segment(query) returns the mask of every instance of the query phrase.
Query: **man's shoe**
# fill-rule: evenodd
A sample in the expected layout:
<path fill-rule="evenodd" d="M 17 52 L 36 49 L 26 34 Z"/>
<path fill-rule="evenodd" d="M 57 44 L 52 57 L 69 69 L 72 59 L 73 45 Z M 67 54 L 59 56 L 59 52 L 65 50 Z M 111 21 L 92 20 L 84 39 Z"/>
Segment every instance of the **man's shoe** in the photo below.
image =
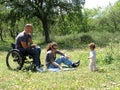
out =
<path fill-rule="evenodd" d="M 45 72 L 45 69 L 42 68 L 37 66 L 36 69 L 38 72 Z"/>

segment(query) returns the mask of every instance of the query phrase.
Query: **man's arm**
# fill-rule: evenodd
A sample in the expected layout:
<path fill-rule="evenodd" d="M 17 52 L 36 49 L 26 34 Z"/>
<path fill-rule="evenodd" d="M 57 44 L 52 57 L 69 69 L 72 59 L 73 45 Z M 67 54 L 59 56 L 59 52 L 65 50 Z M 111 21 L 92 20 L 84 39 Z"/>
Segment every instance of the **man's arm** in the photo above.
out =
<path fill-rule="evenodd" d="M 32 45 L 27 45 L 26 42 L 22 41 L 21 40 L 21 44 L 23 48 L 30 48 L 31 46 Z"/>
<path fill-rule="evenodd" d="M 29 48 L 34 46 L 32 45 L 33 43 L 32 39 L 29 39 L 29 41 L 30 45 L 27 45 L 25 41 L 21 41 L 21 44 L 23 48 Z"/>
<path fill-rule="evenodd" d="M 21 42 L 22 47 L 24 48 L 28 48 L 37 46 L 35 43 L 34 45 L 31 39 L 30 45 L 27 45 L 26 42 L 22 41 Z"/>
<path fill-rule="evenodd" d="M 38 45 L 36 44 L 34 44 L 32 40 L 32 39 L 29 40 L 31 47 L 34 47 Z"/>
<path fill-rule="evenodd" d="M 30 44 L 34 44 L 33 43 L 32 39 L 29 39 Z"/>

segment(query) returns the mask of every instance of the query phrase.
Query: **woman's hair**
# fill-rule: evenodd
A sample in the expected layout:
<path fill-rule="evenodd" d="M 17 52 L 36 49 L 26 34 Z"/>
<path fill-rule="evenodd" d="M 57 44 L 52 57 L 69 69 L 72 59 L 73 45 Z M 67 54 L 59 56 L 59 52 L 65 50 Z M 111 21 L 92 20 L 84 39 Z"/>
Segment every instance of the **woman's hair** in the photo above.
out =
<path fill-rule="evenodd" d="M 90 43 L 88 46 L 93 48 L 94 50 L 96 46 L 95 43 Z"/>
<path fill-rule="evenodd" d="M 51 50 L 53 47 L 53 46 L 57 46 L 59 45 L 55 42 L 52 42 L 48 44 L 46 48 L 47 51 Z"/>

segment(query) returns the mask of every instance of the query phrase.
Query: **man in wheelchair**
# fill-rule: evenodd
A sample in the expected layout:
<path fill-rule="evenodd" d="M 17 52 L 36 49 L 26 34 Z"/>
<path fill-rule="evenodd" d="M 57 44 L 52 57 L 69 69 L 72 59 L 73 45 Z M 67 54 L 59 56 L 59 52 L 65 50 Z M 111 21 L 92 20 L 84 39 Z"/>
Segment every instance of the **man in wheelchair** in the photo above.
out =
<path fill-rule="evenodd" d="M 40 47 L 35 44 L 33 44 L 32 37 L 31 35 L 33 27 L 32 24 L 26 24 L 24 28 L 24 31 L 23 31 L 17 35 L 15 44 L 15 48 L 19 50 L 20 50 L 20 51 L 24 56 L 26 53 L 32 56 L 33 58 L 34 63 L 35 61 L 36 69 L 37 71 L 42 72 L 44 71 L 41 64 L 40 57 L 41 51 Z"/>

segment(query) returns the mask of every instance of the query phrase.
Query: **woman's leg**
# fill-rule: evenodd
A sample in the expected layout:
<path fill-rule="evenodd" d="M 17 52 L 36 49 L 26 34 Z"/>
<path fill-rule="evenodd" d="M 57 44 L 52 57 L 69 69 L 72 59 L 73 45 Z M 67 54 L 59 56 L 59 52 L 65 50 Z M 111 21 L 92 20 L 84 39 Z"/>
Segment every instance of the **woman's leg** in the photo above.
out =
<path fill-rule="evenodd" d="M 64 56 L 62 56 L 56 60 L 56 64 L 57 62 L 60 66 L 61 64 L 62 63 L 63 63 L 69 67 L 74 63 L 69 59 Z"/>
<path fill-rule="evenodd" d="M 72 61 L 64 56 L 62 56 L 55 61 L 55 62 L 60 65 L 63 63 L 64 64 L 68 66 L 68 67 L 72 67 L 70 66 L 74 63 Z M 51 64 L 47 67 L 50 68 L 58 68 L 58 67 L 52 64 Z"/>
<path fill-rule="evenodd" d="M 48 68 L 47 66 L 48 69 L 53 68 L 58 68 L 58 67 L 52 64 L 49 64 Z"/>

